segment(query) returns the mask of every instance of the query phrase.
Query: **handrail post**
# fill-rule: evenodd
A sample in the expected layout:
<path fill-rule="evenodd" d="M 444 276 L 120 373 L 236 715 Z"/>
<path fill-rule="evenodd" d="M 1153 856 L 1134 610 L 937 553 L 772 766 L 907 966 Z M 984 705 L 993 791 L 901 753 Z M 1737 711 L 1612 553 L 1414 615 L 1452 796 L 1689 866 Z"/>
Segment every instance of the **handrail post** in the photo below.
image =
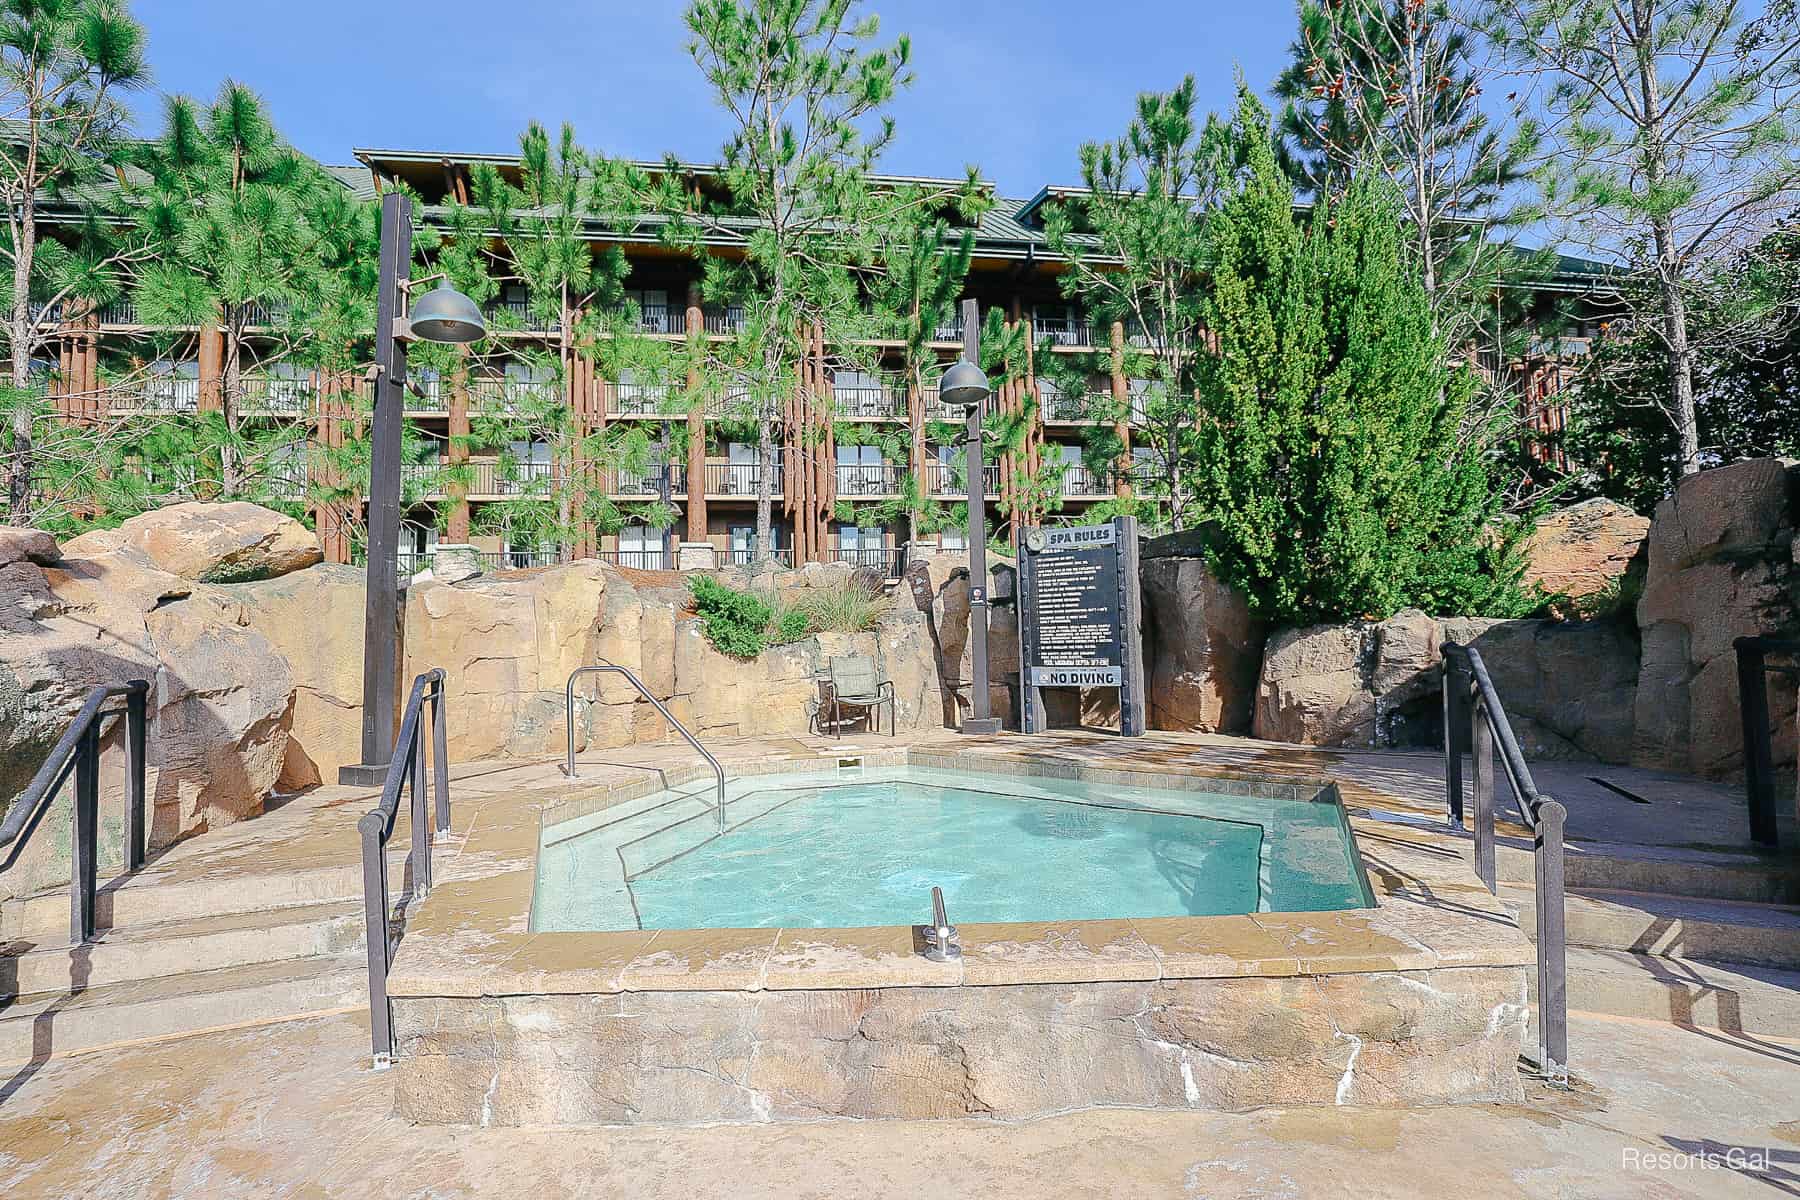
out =
<path fill-rule="evenodd" d="M 83 729 L 77 745 L 74 778 L 75 786 L 71 864 L 71 945 L 78 945 L 91 939 L 96 929 L 97 858 L 98 850 L 98 792 L 100 741 L 100 719 L 97 715 Z"/>
<path fill-rule="evenodd" d="M 1741 637 L 1735 643 L 1737 661 L 1741 717 L 1745 752 L 1745 776 L 1751 839 L 1757 844 L 1774 848 L 1779 842 L 1775 807 L 1770 722 L 1765 681 L 1765 648 L 1758 639 Z"/>
<path fill-rule="evenodd" d="M 1470 682 L 1469 673 L 1459 656 L 1453 652 L 1459 648 L 1446 644 L 1442 683 L 1443 720 L 1447 817 L 1451 824 L 1459 828 L 1464 825 L 1464 793 L 1463 758 L 1469 719 Z"/>
<path fill-rule="evenodd" d="M 416 722 L 409 745 L 399 749 L 404 755 L 409 776 L 410 808 L 410 822 L 412 826 L 413 898 L 422 898 L 430 891 L 432 876 L 431 852 L 433 825 L 425 784 L 424 740 Z M 420 718 L 424 716 L 425 706 L 421 703 Z"/>
<path fill-rule="evenodd" d="M 624 678 L 713 769 L 716 779 L 716 810 L 719 830 L 722 834 L 726 828 L 726 777 L 721 763 L 699 740 L 646 686 L 631 670 L 607 661 L 599 664 L 579 667 L 571 673 L 565 685 L 566 758 L 563 770 L 568 779 L 578 778 L 575 756 L 574 683 L 581 675 L 591 673 L 616 673 Z"/>
<path fill-rule="evenodd" d="M 145 863 L 147 854 L 147 806 L 146 783 L 148 681 L 132 680 L 126 699 L 127 716 L 125 741 L 126 757 L 128 826 L 127 835 L 127 870 L 134 871 L 141 869 Z"/>
<path fill-rule="evenodd" d="M 432 757 L 434 776 L 435 816 L 435 834 L 441 838 L 449 834 L 451 822 L 449 791 L 449 766 L 447 752 L 447 723 L 444 709 L 445 687 L 444 681 L 440 677 L 431 704 L 432 736 Z"/>
<path fill-rule="evenodd" d="M 388 945 L 388 902 L 384 853 L 382 845 L 384 819 L 379 812 L 369 812 L 358 820 L 362 846 L 368 980 L 373 1060 L 379 1067 L 391 1061 L 393 1048 L 390 1012 L 387 991 Z"/>
<path fill-rule="evenodd" d="M 1567 808 L 1553 799 L 1540 798 L 1535 846 L 1535 904 L 1538 950 L 1539 1047 L 1541 1071 L 1552 1081 L 1566 1082 L 1568 1053 L 1567 1036 L 1566 938 L 1564 857 L 1564 827 Z"/>
<path fill-rule="evenodd" d="M 1495 857 L 1495 840 L 1493 731 L 1490 723 L 1491 717 L 1485 697 L 1477 697 L 1471 707 L 1471 725 L 1474 807 L 1473 823 L 1474 864 L 1477 875 L 1493 894 L 1497 892 Z"/>

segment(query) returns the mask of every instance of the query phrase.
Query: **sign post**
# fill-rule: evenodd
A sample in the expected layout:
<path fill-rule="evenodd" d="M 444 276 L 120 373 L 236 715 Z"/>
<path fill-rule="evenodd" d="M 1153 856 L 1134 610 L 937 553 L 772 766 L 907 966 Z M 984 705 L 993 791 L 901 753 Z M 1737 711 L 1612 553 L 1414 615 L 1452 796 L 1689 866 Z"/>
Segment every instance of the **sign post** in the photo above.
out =
<path fill-rule="evenodd" d="M 1113 687 L 1120 691 L 1121 733 L 1141 737 L 1146 727 L 1136 520 L 1126 515 L 1103 525 L 1025 529 L 1019 550 L 1018 569 L 1021 648 L 1021 726 L 1025 733 L 1043 732 L 1047 724 L 1041 689 Z"/>

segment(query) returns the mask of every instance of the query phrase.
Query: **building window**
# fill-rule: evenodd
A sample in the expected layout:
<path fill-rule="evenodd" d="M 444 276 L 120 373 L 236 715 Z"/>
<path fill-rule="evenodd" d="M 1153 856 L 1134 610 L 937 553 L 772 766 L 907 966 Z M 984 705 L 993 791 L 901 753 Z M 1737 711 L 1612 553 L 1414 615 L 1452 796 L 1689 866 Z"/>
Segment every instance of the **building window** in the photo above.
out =
<path fill-rule="evenodd" d="M 846 524 L 839 526 L 837 560 L 861 566 L 885 566 L 887 559 L 885 526 L 860 527 Z"/>

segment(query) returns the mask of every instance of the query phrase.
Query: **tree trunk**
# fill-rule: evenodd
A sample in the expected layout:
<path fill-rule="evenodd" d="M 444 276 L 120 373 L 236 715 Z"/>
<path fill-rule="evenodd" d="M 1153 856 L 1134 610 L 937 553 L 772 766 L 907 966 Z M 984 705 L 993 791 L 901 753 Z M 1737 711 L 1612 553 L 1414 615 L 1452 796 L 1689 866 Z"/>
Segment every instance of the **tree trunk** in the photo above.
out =
<path fill-rule="evenodd" d="M 33 442 L 35 406 L 29 399 L 33 317 L 30 310 L 29 288 L 35 249 L 35 198 L 31 191 L 36 159 L 36 111 L 31 119 L 24 188 L 19 204 L 11 312 L 11 385 L 16 391 L 11 427 L 10 465 L 7 484 L 10 521 L 15 527 L 28 525 L 34 460 Z"/>
<path fill-rule="evenodd" d="M 1655 223 L 1655 237 L 1659 259 L 1659 284 L 1663 308 L 1664 330 L 1670 379 L 1670 415 L 1677 431 L 1681 476 L 1691 475 L 1700 472 L 1699 443 L 1693 385 L 1693 356 L 1690 344 L 1685 299 L 1681 291 L 1678 263 L 1674 261 L 1675 251 L 1672 231 L 1666 222 Z"/>
<path fill-rule="evenodd" d="M 242 312 L 228 309 L 225 327 L 223 353 L 223 381 L 221 402 L 226 428 L 226 435 L 221 454 L 221 490 L 225 499 L 235 498 L 240 486 L 240 466 L 235 442 L 239 426 L 239 414 L 242 395 Z"/>

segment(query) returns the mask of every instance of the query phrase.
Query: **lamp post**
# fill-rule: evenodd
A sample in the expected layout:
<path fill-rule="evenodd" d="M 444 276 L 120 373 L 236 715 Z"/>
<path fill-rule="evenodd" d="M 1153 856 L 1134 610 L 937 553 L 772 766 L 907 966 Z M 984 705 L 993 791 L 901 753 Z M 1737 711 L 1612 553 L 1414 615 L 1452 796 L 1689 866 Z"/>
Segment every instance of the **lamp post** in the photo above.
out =
<path fill-rule="evenodd" d="M 940 399 L 947 405 L 966 408 L 965 467 L 968 490 L 968 538 L 970 582 L 971 709 L 960 730 L 967 735 L 989 735 L 1000 731 L 1000 721 L 991 717 L 987 660 L 988 610 L 986 555 L 985 480 L 982 439 L 982 408 L 990 393 L 989 381 L 979 367 L 979 304 L 971 298 L 962 302 L 964 333 L 963 358 L 947 370 L 940 384 Z"/>
<path fill-rule="evenodd" d="M 340 783 L 367 786 L 383 782 L 392 752 L 397 682 L 395 667 L 398 594 L 397 559 L 400 513 L 402 428 L 407 371 L 407 343 L 416 339 L 448 344 L 472 343 L 487 333 L 478 305 L 443 279 L 404 314 L 404 295 L 410 285 L 412 203 L 406 195 L 390 191 L 382 200 L 374 371 L 375 399 L 372 427 L 366 585 L 361 763 L 340 767 Z"/>

